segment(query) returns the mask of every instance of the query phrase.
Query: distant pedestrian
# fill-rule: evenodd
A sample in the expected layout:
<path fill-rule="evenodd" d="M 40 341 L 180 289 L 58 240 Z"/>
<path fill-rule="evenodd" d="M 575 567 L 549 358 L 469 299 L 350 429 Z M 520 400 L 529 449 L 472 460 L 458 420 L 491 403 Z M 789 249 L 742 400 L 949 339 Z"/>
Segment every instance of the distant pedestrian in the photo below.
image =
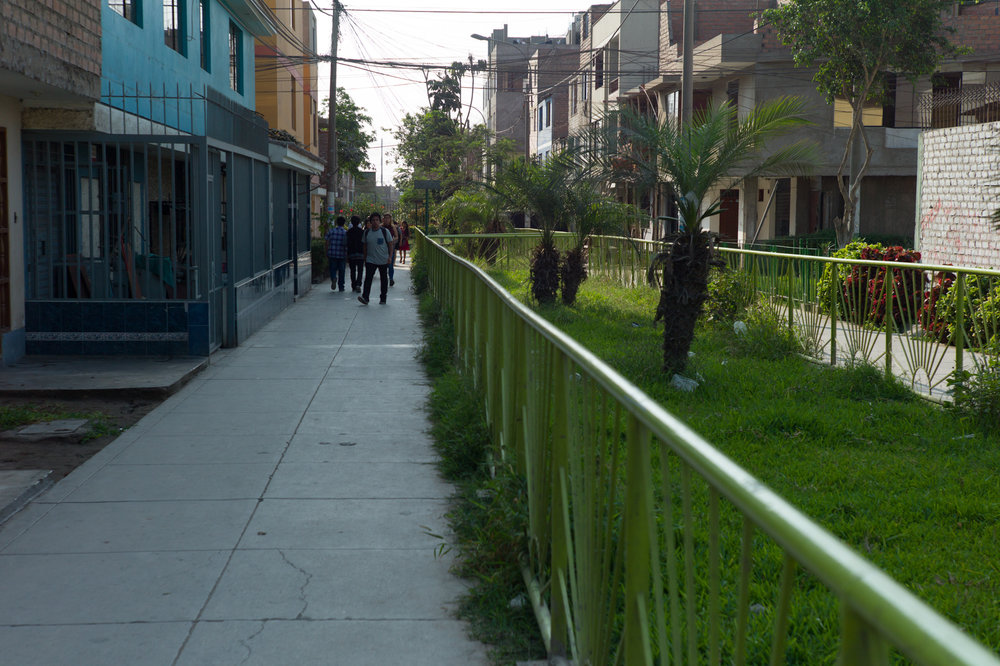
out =
<path fill-rule="evenodd" d="M 399 233 L 391 214 L 387 213 L 382 218 L 382 225 L 389 231 L 392 236 L 393 242 L 393 250 L 391 254 L 388 269 L 389 285 L 394 287 L 394 277 L 395 249 L 399 243 Z"/>
<path fill-rule="evenodd" d="M 352 292 L 361 293 L 364 276 L 364 251 L 363 242 L 364 230 L 361 218 L 355 215 L 350 218 L 351 226 L 346 232 L 347 252 L 347 257 L 350 269 Z"/>
<path fill-rule="evenodd" d="M 410 229 L 407 221 L 403 220 L 399 229 L 399 247 L 400 263 L 405 265 L 406 261 L 406 254 L 410 247 L 409 243 L 410 233 Z"/>
<path fill-rule="evenodd" d="M 379 213 L 375 212 L 370 215 L 368 229 L 364 232 L 363 241 L 365 269 L 365 276 L 362 296 L 358 297 L 359 302 L 365 305 L 369 303 L 372 281 L 377 270 L 380 278 L 380 304 L 386 304 L 388 281 L 387 273 L 393 250 L 393 242 L 391 233 L 382 225 L 382 217 Z"/>
<path fill-rule="evenodd" d="M 345 225 L 346 221 L 343 216 L 338 216 L 335 221 L 335 225 L 325 234 L 326 249 L 329 265 L 331 285 L 331 291 L 339 285 L 339 292 L 345 291 L 345 272 L 347 257 L 347 246 Z"/>

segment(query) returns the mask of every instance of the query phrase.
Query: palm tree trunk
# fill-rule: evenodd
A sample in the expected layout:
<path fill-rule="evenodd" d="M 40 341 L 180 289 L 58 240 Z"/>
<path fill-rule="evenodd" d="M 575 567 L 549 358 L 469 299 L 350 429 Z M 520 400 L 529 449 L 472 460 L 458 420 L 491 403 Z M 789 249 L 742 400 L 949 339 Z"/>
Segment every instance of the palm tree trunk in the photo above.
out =
<path fill-rule="evenodd" d="M 709 271 L 712 261 L 711 240 L 705 235 L 697 231 L 693 234 L 685 234 L 674 243 L 670 260 L 665 264 L 662 284 L 656 319 L 664 321 L 663 356 L 663 370 L 669 374 L 682 373 L 686 366 L 697 323 L 706 300 Z"/>

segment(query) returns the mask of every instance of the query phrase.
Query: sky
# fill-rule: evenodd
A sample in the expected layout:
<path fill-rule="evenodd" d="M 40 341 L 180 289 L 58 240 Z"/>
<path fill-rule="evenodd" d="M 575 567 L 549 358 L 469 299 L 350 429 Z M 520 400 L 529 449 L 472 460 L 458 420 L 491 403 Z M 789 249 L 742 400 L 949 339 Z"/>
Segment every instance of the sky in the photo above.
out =
<path fill-rule="evenodd" d="M 584 11 L 592 2 L 585 0 L 394 0 L 376 0 L 370 3 L 341 0 L 346 16 L 342 13 L 338 57 L 418 63 L 440 68 L 428 75 L 432 78 L 455 60 L 466 62 L 470 53 L 476 61 L 487 58 L 487 42 L 471 39 L 471 34 L 489 35 L 506 23 L 511 37 L 525 37 L 534 35 L 565 36 L 574 12 Z M 369 153 L 378 184 L 390 185 L 396 168 L 393 159 L 394 140 L 392 133 L 405 115 L 428 105 L 423 75 L 420 70 L 365 67 L 361 69 L 340 63 L 337 73 L 337 86 L 345 88 L 354 100 L 373 120 L 372 125 L 376 138 Z M 317 37 L 319 54 L 330 54 L 332 19 L 328 13 L 317 12 Z M 472 123 L 482 122 L 482 77 L 476 77 L 473 107 Z M 329 96 L 329 66 L 320 64 L 320 100 Z M 470 103 L 471 80 L 466 77 L 463 90 L 465 103 Z M 316 6 L 324 10 L 332 9 L 332 0 L 316 0 Z"/>

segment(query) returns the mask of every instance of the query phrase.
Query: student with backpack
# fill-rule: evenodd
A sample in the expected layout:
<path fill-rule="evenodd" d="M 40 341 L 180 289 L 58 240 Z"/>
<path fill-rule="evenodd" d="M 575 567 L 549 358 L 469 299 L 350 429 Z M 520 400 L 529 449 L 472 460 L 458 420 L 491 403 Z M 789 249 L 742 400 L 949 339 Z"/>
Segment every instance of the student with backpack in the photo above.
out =
<path fill-rule="evenodd" d="M 386 304 L 388 285 L 388 268 L 393 251 L 393 238 L 387 229 L 382 227 L 382 216 L 377 212 L 373 212 L 368 218 L 368 229 L 364 232 L 363 245 L 365 268 L 365 275 L 363 293 L 357 299 L 364 305 L 368 304 L 374 275 L 377 269 L 380 279 L 380 304 Z"/>
<path fill-rule="evenodd" d="M 363 242 L 364 230 L 361 218 L 355 215 L 350 218 L 350 227 L 346 233 L 347 245 L 347 257 L 350 269 L 352 292 L 361 293 L 364 276 L 364 257 Z"/>
<path fill-rule="evenodd" d="M 345 291 L 345 272 L 347 257 L 347 245 L 345 225 L 346 221 L 343 216 L 338 216 L 335 221 L 335 225 L 326 233 L 325 237 L 331 284 L 331 290 L 335 290 L 339 284 L 339 292 Z"/>

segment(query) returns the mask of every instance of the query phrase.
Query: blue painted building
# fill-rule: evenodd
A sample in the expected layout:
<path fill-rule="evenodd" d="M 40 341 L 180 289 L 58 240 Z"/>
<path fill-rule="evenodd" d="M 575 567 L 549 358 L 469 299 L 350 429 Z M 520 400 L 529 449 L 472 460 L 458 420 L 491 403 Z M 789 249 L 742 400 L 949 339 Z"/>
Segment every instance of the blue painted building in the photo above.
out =
<path fill-rule="evenodd" d="M 293 212 L 274 224 L 267 123 L 254 112 L 254 42 L 278 30 L 273 12 L 261 0 L 106 0 L 101 12 L 103 62 L 99 100 L 86 114 L 39 113 L 21 135 L 25 179 L 26 345 L 27 354 L 206 355 L 219 346 L 234 346 L 294 300 L 299 285 L 308 289 L 308 191 L 292 203 Z"/>

